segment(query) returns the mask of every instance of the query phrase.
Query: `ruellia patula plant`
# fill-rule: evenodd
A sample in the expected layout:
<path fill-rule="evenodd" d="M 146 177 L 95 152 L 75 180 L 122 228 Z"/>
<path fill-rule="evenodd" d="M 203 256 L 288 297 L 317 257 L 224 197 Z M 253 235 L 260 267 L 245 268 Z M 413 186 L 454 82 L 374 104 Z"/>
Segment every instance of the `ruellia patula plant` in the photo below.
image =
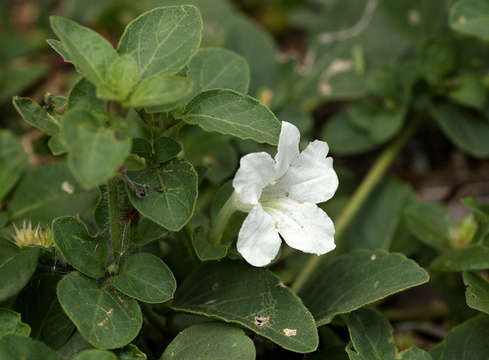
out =
<path fill-rule="evenodd" d="M 73 86 L 64 93 L 30 97 L 14 96 L 11 104 L 33 134 L 18 137 L 12 129 L 0 129 L 0 360 L 169 360 L 220 359 L 481 360 L 489 357 L 489 320 L 485 315 L 475 316 L 474 311 L 489 312 L 489 286 L 484 270 L 489 268 L 489 213 L 470 196 L 462 201 L 472 212 L 453 224 L 443 207 L 418 200 L 410 186 L 383 176 L 405 146 L 424 128 L 438 134 L 437 126 L 425 125 L 431 117 L 457 148 L 479 159 L 489 156 L 488 128 L 486 98 L 476 94 L 488 84 L 487 75 L 479 83 L 471 65 L 460 62 L 457 74 L 455 43 L 465 36 L 488 38 L 486 28 L 480 36 L 478 11 L 489 17 L 489 8 L 475 0 L 460 0 L 440 15 L 439 34 L 432 23 L 421 41 L 421 30 L 434 6 L 420 0 L 408 6 L 367 0 L 356 25 L 328 32 L 312 30 L 322 26 L 319 2 L 305 1 L 293 17 L 296 26 L 305 25 L 312 34 L 299 61 L 277 57 L 272 38 L 234 12 L 206 24 L 198 7 L 184 3 L 154 8 L 128 21 L 118 41 L 64 16 L 50 16 L 49 25 L 56 38 L 46 40 L 60 65 L 75 71 L 66 82 Z M 419 311 L 398 312 L 392 295 L 430 282 L 429 268 L 439 289 L 467 287 L 467 298 L 453 295 L 445 305 L 426 300 Z M 445 319 L 457 305 L 467 311 L 449 321 L 456 326 L 435 343 L 414 337 L 393 337 L 392 321 Z M 338 166 L 337 156 L 363 153 L 383 146 L 360 178 Z M 322 132 L 313 126 L 310 114 L 325 98 L 341 100 Z M 398 63 L 387 66 L 374 56 L 380 52 L 385 62 L 390 50 Z M 415 327 L 438 340 L 438 327 Z M 402 11 L 402 20 L 392 32 L 384 29 Z M 453 42 L 436 37 L 449 31 L 456 31 Z M 351 5 L 336 14 L 350 18 Z M 373 44 L 383 35 L 391 45 Z M 341 7 L 340 1 L 327 6 Z M 488 61 L 478 52 L 479 61 Z"/>

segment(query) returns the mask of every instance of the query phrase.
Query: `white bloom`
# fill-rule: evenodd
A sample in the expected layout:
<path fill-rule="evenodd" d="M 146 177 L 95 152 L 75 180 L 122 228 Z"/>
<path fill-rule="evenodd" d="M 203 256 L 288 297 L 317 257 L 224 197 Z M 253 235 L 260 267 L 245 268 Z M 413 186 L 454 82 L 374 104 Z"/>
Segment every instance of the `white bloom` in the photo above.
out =
<path fill-rule="evenodd" d="M 304 252 L 321 255 L 334 249 L 334 224 L 325 212 L 315 204 L 330 200 L 338 186 L 338 178 L 333 168 L 333 161 L 331 157 L 326 157 L 329 150 L 326 142 L 315 140 L 308 145 L 305 150 L 299 153 L 300 132 L 295 126 L 287 122 L 282 122 L 277 154 L 274 160 L 268 153 L 262 152 L 249 154 L 241 158 L 240 166 L 233 181 L 235 205 L 238 209 L 249 213 L 243 223 L 238 236 L 237 248 L 241 255 L 253 266 L 265 266 L 275 258 L 281 246 L 281 236 L 289 246 Z"/>

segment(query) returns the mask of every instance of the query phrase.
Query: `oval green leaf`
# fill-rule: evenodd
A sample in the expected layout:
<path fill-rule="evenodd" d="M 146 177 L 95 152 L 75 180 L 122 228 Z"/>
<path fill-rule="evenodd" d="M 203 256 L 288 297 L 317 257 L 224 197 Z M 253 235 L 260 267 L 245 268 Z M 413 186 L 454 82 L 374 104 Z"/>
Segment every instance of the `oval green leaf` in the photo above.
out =
<path fill-rule="evenodd" d="M 455 3 L 452 7 L 450 13 L 450 25 L 452 29 L 465 34 L 476 36 L 485 40 L 489 40 L 489 3 L 484 0 L 463 0 Z"/>
<path fill-rule="evenodd" d="M 1 338 L 7 335 L 16 335 L 28 337 L 31 331 L 31 330 L 28 324 L 22 322 L 21 318 L 21 314 L 8 309 L 0 308 L 0 338 Z"/>
<path fill-rule="evenodd" d="M 82 26 L 71 20 L 57 16 L 52 16 L 50 19 L 51 26 L 56 35 L 59 37 L 65 50 L 70 55 L 69 59 L 75 65 L 76 69 L 84 75 L 89 81 L 98 86 L 106 84 L 107 71 L 109 66 L 117 57 L 117 53 L 110 43 L 100 35 L 94 31 L 86 27 Z"/>
<path fill-rule="evenodd" d="M 129 23 L 119 41 L 118 50 L 120 54 L 130 53 L 136 60 L 140 70 L 140 79 L 144 79 L 154 75 L 167 74 L 174 74 L 180 71 L 188 62 L 199 46 L 201 41 L 202 21 L 198 10 L 195 6 L 186 5 L 180 6 L 159 7 L 144 13 Z"/>
<path fill-rule="evenodd" d="M 134 190 L 129 187 L 127 189 L 131 203 L 141 214 L 167 229 L 171 231 L 178 231 L 187 223 L 193 214 L 197 197 L 197 174 L 190 163 L 180 160 L 174 160 L 156 168 L 147 167 L 141 171 L 133 172 L 128 172 L 129 178 L 137 184 L 146 187 L 146 195 L 141 197 L 135 194 Z"/>
<path fill-rule="evenodd" d="M 191 326 L 179 333 L 168 346 L 162 356 L 160 360 L 189 360 L 214 359 L 255 360 L 256 352 L 253 341 L 245 335 L 244 331 L 229 325 L 220 323 L 205 323 Z"/>
<path fill-rule="evenodd" d="M 21 291 L 27 283 L 33 274 L 37 265 L 39 253 L 39 248 L 32 247 L 32 248 L 27 247 L 20 249 L 15 245 L 8 241 L 0 238 L 0 302 L 1 302 L 15 295 Z"/>
<path fill-rule="evenodd" d="M 281 124 L 273 113 L 264 105 L 257 100 L 249 96 L 241 94 L 231 90 L 221 89 L 215 89 L 203 92 L 193 99 L 187 106 L 184 113 L 183 120 L 189 124 L 198 125 L 205 130 L 235 136 L 242 139 L 249 139 L 261 143 L 267 143 L 273 145 L 277 145 Z"/>
<path fill-rule="evenodd" d="M 313 317 L 297 296 L 284 285 L 276 275 L 266 269 L 252 267 L 240 262 L 224 261 L 217 263 L 206 263 L 193 272 L 177 290 L 172 307 L 176 310 L 203 315 L 239 324 L 276 343 L 286 349 L 301 353 L 312 352 L 318 347 L 318 336 Z"/>
<path fill-rule="evenodd" d="M 426 283 L 429 279 L 428 273 L 413 261 L 400 254 L 383 251 L 358 250 L 345 255 L 335 257 L 325 261 L 317 271 L 316 274 L 301 292 L 301 296 L 305 304 L 312 312 L 319 326 L 329 323 L 336 315 L 347 313 L 403 290 Z"/>
<path fill-rule="evenodd" d="M 22 336 L 12 335 L 8 335 L 0 339 L 0 359 L 11 360 L 15 359 L 28 360 L 63 360 L 56 352 L 41 342 Z"/>
<path fill-rule="evenodd" d="M 206 90 L 213 89 L 231 89 L 244 94 L 248 91 L 250 79 L 250 72 L 248 64 L 245 58 L 231 51 L 220 48 L 204 48 L 199 50 L 189 63 L 189 70 L 187 76 L 194 81 L 194 88 L 191 97 L 195 97 L 198 94 Z"/>
<path fill-rule="evenodd" d="M 86 350 L 80 353 L 72 359 L 75 360 L 118 360 L 118 357 L 113 353 L 108 351 L 98 350 L 92 349 L 94 350 Z"/>
<path fill-rule="evenodd" d="M 86 191 L 77 183 L 65 162 L 58 162 L 56 163 L 48 164 L 40 168 L 31 170 L 23 178 L 16 189 L 10 204 L 11 218 L 16 221 L 27 219 L 31 220 L 34 225 L 38 223 L 45 224 L 50 224 L 53 219 L 60 216 L 82 214 L 86 211 L 94 206 L 99 196 L 99 191 L 96 189 L 90 191 Z"/>
<path fill-rule="evenodd" d="M 185 97 L 191 93 L 193 84 L 192 80 L 182 77 L 171 75 L 156 75 L 145 79 L 138 84 L 127 100 L 123 104 L 127 107 L 144 107 L 159 106 L 173 103 L 185 98 Z"/>
<path fill-rule="evenodd" d="M 58 249 L 73 267 L 89 277 L 96 278 L 102 277 L 105 273 L 105 266 L 108 260 L 109 250 L 106 239 L 102 236 L 91 236 L 85 224 L 76 218 L 68 216 L 55 219 L 52 224 L 53 238 Z"/>
<path fill-rule="evenodd" d="M 478 244 L 470 245 L 464 248 L 456 248 L 447 250 L 439 256 L 431 263 L 430 268 L 435 271 L 452 272 L 489 269 L 489 247 Z"/>
<path fill-rule="evenodd" d="M 132 341 L 138 334 L 142 325 L 142 315 L 138 303 L 134 300 L 105 285 L 88 278 L 77 272 L 72 272 L 64 277 L 58 284 L 57 291 L 58 299 L 65 312 L 88 342 L 98 348 L 104 350 L 118 348 L 126 345 Z"/>
<path fill-rule="evenodd" d="M 148 253 L 139 253 L 130 257 L 123 265 L 121 272 L 117 275 L 109 279 L 110 283 L 117 289 L 126 295 L 144 302 L 151 303 L 161 303 L 171 299 L 176 289 L 176 281 L 171 271 L 168 267 L 160 258 Z"/>

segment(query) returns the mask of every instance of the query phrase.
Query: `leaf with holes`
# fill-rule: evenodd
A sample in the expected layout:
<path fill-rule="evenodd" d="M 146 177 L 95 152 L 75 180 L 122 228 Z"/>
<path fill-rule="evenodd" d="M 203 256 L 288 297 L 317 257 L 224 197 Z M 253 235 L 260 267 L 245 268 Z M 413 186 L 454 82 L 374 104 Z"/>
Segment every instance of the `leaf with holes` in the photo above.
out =
<path fill-rule="evenodd" d="M 58 284 L 57 291 L 58 299 L 65 312 L 88 342 L 99 349 L 112 349 L 121 347 L 126 345 L 136 337 L 142 325 L 142 315 L 138 303 L 115 290 L 86 277 L 78 272 L 72 272 L 64 277 Z"/>
<path fill-rule="evenodd" d="M 251 267 L 243 263 L 234 261 L 223 261 L 218 263 L 206 263 L 192 273 L 177 290 L 172 307 L 176 310 L 208 316 L 241 325 L 289 350 L 301 353 L 313 352 L 318 347 L 318 339 L 317 330 L 312 316 L 297 296 L 284 285 L 276 275 L 266 269 Z"/>
<path fill-rule="evenodd" d="M 148 167 L 140 171 L 134 172 L 127 172 L 129 177 L 139 188 L 144 187 L 144 194 L 136 194 L 129 184 L 128 189 L 129 198 L 133 206 L 142 214 L 158 224 L 171 231 L 178 231 L 187 223 L 193 214 L 197 197 L 197 174 L 190 163 L 180 160 L 174 160 L 155 168 Z"/>
<path fill-rule="evenodd" d="M 311 279 L 301 292 L 301 296 L 305 304 L 315 317 L 318 326 L 329 323 L 336 315 L 347 313 L 393 294 L 424 283 L 428 281 L 429 277 L 426 271 L 413 261 L 400 254 L 383 251 L 358 250 L 350 253 L 325 260 L 316 272 L 316 276 Z"/>

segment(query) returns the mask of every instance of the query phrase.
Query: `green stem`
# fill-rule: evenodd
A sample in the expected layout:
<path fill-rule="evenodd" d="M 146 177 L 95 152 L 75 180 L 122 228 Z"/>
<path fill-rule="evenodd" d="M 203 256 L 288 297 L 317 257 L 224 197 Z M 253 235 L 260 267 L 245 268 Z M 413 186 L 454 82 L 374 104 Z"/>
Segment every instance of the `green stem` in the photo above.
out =
<path fill-rule="evenodd" d="M 337 220 L 335 226 L 336 230 L 335 235 L 337 243 L 346 228 L 376 185 L 382 177 L 401 149 L 407 142 L 415 131 L 419 122 L 417 118 L 413 121 L 410 121 L 408 125 L 399 137 L 390 144 L 379 157 L 363 181 L 357 189 Z M 303 268 L 296 278 L 291 287 L 294 292 L 298 293 L 303 287 L 309 279 L 320 263 L 322 259 L 320 256 L 311 256 L 308 260 Z"/>
<path fill-rule="evenodd" d="M 116 260 L 121 253 L 122 241 L 122 236 L 121 219 L 119 206 L 118 191 L 118 178 L 114 178 L 109 180 L 107 184 L 108 200 L 110 231 L 114 256 Z"/>
<path fill-rule="evenodd" d="M 234 192 L 228 199 L 219 212 L 213 224 L 209 233 L 209 242 L 215 245 L 220 244 L 223 234 L 229 220 L 236 210 L 235 203 L 235 196 Z"/>

